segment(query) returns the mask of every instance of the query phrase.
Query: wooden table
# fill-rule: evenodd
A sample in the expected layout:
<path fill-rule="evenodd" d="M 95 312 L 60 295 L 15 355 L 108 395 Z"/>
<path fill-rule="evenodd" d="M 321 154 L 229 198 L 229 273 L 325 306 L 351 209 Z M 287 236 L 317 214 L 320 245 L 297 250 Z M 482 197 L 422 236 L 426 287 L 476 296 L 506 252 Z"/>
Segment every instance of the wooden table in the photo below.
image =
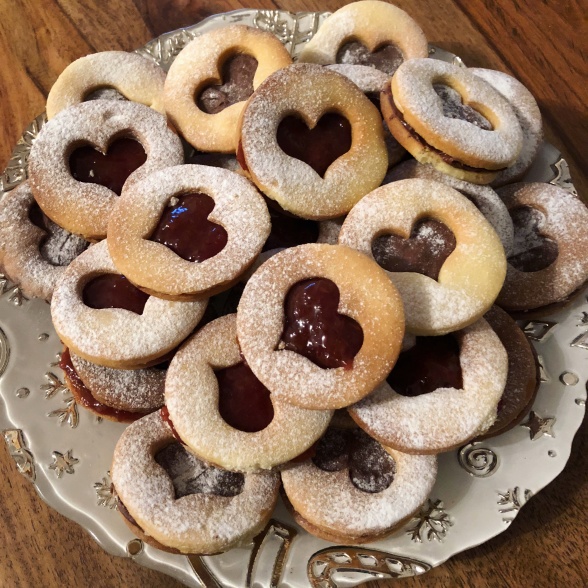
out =
<path fill-rule="evenodd" d="M 542 110 L 547 138 L 565 154 L 577 188 L 585 197 L 588 192 L 585 151 L 588 141 L 586 90 L 586 3 L 578 0 L 545 0 L 541 2 L 514 2 L 510 0 L 396 0 L 396 4 L 406 10 L 420 23 L 430 42 L 462 56 L 468 65 L 503 70 L 516 76 L 533 92 Z M 4 131 L 0 138 L 0 161 L 3 167 L 24 127 L 44 109 L 45 97 L 59 73 L 74 59 L 91 52 L 115 49 L 132 50 L 165 31 L 192 24 L 212 14 L 240 8 L 279 8 L 293 11 L 337 9 L 346 2 L 339 0 L 322 1 L 252 0 L 246 4 L 235 0 L 196 1 L 192 0 L 15 0 L 0 2 L 0 97 Z M 561 476 L 530 502 L 507 531 L 480 547 L 465 552 L 423 577 L 403 581 L 402 586 L 584 586 L 588 584 L 588 563 L 586 538 L 588 493 L 588 427 L 585 422 L 576 438 L 568 465 Z M 106 555 L 85 531 L 48 508 L 16 469 L 6 450 L 0 449 L 0 499 L 3 523 L 0 527 L 0 586 L 176 587 L 180 584 L 164 575 L 137 567 L 132 561 Z"/>

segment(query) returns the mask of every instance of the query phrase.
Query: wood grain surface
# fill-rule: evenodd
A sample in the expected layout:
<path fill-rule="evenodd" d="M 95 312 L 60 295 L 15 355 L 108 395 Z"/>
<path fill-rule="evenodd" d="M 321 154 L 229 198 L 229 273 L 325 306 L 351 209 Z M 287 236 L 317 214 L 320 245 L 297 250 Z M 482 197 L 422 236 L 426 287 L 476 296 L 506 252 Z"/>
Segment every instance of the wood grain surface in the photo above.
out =
<path fill-rule="evenodd" d="M 420 24 L 431 42 L 462 56 L 468 65 L 502 70 L 519 78 L 535 95 L 543 113 L 547 138 L 563 152 L 570 165 L 575 184 L 584 198 L 588 192 L 586 149 L 588 145 L 587 96 L 587 6 L 584 0 L 533 1 L 511 0 L 399 0 L 394 3 L 409 12 Z M 0 137 L 0 166 L 5 166 L 13 147 L 26 125 L 43 110 L 47 93 L 60 72 L 76 58 L 97 51 L 113 49 L 131 50 L 163 32 L 195 23 L 212 14 L 240 8 L 279 8 L 293 11 L 334 10 L 347 3 L 339 0 L 318 1 L 220 0 L 206 2 L 190 0 L 12 0 L 0 2 L 0 99 L 4 131 Z M 479 547 L 459 555 L 422 577 L 377 584 L 381 586 L 553 587 L 579 587 L 588 585 L 587 531 L 588 525 L 588 427 L 585 422 L 575 439 L 570 459 L 562 475 L 528 503 L 511 526 L 501 535 Z M 159 573 L 139 567 L 130 560 L 108 556 L 85 531 L 46 506 L 20 474 L 5 449 L 0 449 L 0 587 L 178 587 L 178 582 Z"/>

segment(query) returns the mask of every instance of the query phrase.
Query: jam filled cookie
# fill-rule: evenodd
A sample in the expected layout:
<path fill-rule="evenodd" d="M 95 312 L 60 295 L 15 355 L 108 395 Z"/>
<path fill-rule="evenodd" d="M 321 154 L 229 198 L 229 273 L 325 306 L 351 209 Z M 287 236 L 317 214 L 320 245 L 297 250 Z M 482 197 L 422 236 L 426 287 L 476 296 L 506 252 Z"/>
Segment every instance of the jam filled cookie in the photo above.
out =
<path fill-rule="evenodd" d="M 165 386 L 165 400 L 170 419 L 177 434 L 194 454 L 206 461 L 230 470 L 249 471 L 268 469 L 291 460 L 305 451 L 325 432 L 332 415 L 332 411 L 305 410 L 277 400 L 255 376 L 240 354 L 236 330 L 236 314 L 217 319 L 202 329 L 180 349 L 170 364 Z"/>
<path fill-rule="evenodd" d="M 123 370 L 110 368 L 91 363 L 65 349 L 60 358 L 60 368 L 64 371 L 65 382 L 79 405 L 89 410 L 98 416 L 111 420 L 123 422 L 131 422 L 161 407 L 164 403 L 165 364 L 151 368 L 134 370 Z"/>
<path fill-rule="evenodd" d="M 506 207 L 496 192 L 488 186 L 483 186 L 464 181 L 438 171 L 430 165 L 424 165 L 415 160 L 409 160 L 394 167 L 386 176 L 384 184 L 403 179 L 419 178 L 443 183 L 455 189 L 472 201 L 492 226 L 498 235 L 504 248 L 506 255 L 510 254 L 513 246 L 514 232 L 513 223 Z"/>
<path fill-rule="evenodd" d="M 111 476 L 119 502 L 119 511 L 127 524 L 139 537 L 155 547 L 176 553 L 215 554 L 247 543 L 262 530 L 269 519 L 278 497 L 279 474 L 270 472 L 244 474 L 225 471 L 200 461 L 188 452 L 175 439 L 171 430 L 163 421 L 160 413 L 156 412 L 137 421 L 126 429 L 115 447 Z"/>
<path fill-rule="evenodd" d="M 168 127 L 165 117 L 144 105 L 131 102 L 96 100 L 75 105 L 61 112 L 43 126 L 31 149 L 29 163 L 30 185 L 36 200 L 45 214 L 59 225 L 90 240 L 105 238 L 108 219 L 116 200 L 124 185 L 130 185 L 158 169 L 183 163 L 184 157 L 181 141 Z"/>
<path fill-rule="evenodd" d="M 369 396 L 348 409 L 353 419 L 370 435 L 385 445 L 407 453 L 436 454 L 459 446 L 488 429 L 496 419 L 497 406 L 505 387 L 508 368 L 507 354 L 498 337 L 485 320 L 481 319 L 462 331 L 441 337 L 417 337 L 415 345 L 410 349 L 401 353 L 397 363 L 385 382 Z"/>
<path fill-rule="evenodd" d="M 74 353 L 91 362 L 113 368 L 130 369 L 157 364 L 162 357 L 173 349 L 188 336 L 204 314 L 207 301 L 183 302 L 166 301 L 146 294 L 139 290 L 117 271 L 108 253 L 107 243 L 103 241 L 92 246 L 70 264 L 55 288 L 52 300 L 51 311 L 54 326 L 60 338 Z"/>
<path fill-rule="evenodd" d="M 270 74 L 291 64 L 292 60 L 284 46 L 273 34 L 242 25 L 234 25 L 210 31 L 197 37 L 182 50 L 171 65 L 164 87 L 165 108 L 169 118 L 187 141 L 199 151 L 235 152 L 238 144 L 238 120 L 247 99 Z"/>
<path fill-rule="evenodd" d="M 64 271 L 66 266 L 88 247 L 88 242 L 82 238 L 72 234 L 55 224 L 43 214 L 34 199 L 28 182 L 24 182 L 3 196 L 0 211 L 0 260 L 8 277 L 19 285 L 25 296 L 38 297 L 50 301 L 55 284 Z"/>
<path fill-rule="evenodd" d="M 371 190 L 380 185 L 388 166 L 388 158 L 384 140 L 380 113 L 358 87 L 342 75 L 317 65 L 298 64 L 279 71 L 268 78 L 252 96 L 243 111 L 239 160 L 260 190 L 286 210 L 301 217 L 318 220 L 336 217 L 348 212 L 355 203 Z"/>
<path fill-rule="evenodd" d="M 566 302 L 588 279 L 588 210 L 581 200 L 563 189 L 550 184 L 538 183 L 517 183 L 498 189 L 499 196 L 503 199 L 513 219 L 515 231 L 514 248 L 508 259 L 508 269 L 504 285 L 496 303 L 510 313 L 538 309 L 548 311 L 551 305 Z"/>
<path fill-rule="evenodd" d="M 533 162 L 541 145 L 543 134 L 541 113 L 535 99 L 526 87 L 516 79 L 509 75 L 498 71 L 478 68 L 470 68 L 469 71 L 484 80 L 496 89 L 511 105 L 519 121 L 523 134 L 523 145 L 518 159 L 508 168 L 500 172 L 492 182 L 492 186 L 500 186 L 517 181 L 520 181 Z"/>
<path fill-rule="evenodd" d="M 339 63 L 369 66 L 380 70 L 391 76 L 403 61 L 415 58 L 424 58 L 428 56 L 428 46 L 426 37 L 420 27 L 406 12 L 395 6 L 385 2 L 364 0 L 344 6 L 328 17 L 314 36 L 305 46 L 300 55 L 299 61 L 317 63 L 323 65 Z"/>
<path fill-rule="evenodd" d="M 71 63 L 60 75 L 48 94 L 46 108 L 47 116 L 50 120 L 61 110 L 82 102 L 96 90 L 111 88 L 127 99 L 153 108 L 159 112 L 164 113 L 162 96 L 165 77 L 164 71 L 153 61 L 138 54 L 121 51 L 106 51 L 85 56 Z"/>
<path fill-rule="evenodd" d="M 360 430 L 343 430 L 330 428 L 317 445 L 315 455 L 305 462 L 288 467 L 281 473 L 284 490 L 292 509 L 295 521 L 310 533 L 324 539 L 338 543 L 364 543 L 377 540 L 384 537 L 400 526 L 416 512 L 429 496 L 436 479 L 437 461 L 434 456 L 409 455 L 383 446 Z"/>
<path fill-rule="evenodd" d="M 238 338 L 244 357 L 257 377 L 271 392 L 275 398 L 309 409 L 331 409 L 344 407 L 367 395 L 388 374 L 398 355 L 404 331 L 404 314 L 398 293 L 381 269 L 365 256 L 346 247 L 322 244 L 307 244 L 280 252 L 266 261 L 248 281 L 240 301 L 237 313 Z"/>
<path fill-rule="evenodd" d="M 492 181 L 500 171 L 513 164 L 519 155 L 523 142 L 522 130 L 513 109 L 504 97 L 489 84 L 464 68 L 438 60 L 430 59 L 415 59 L 402 63 L 381 96 L 381 108 L 392 135 L 421 163 L 429 163 L 442 172 L 473 183 L 486 184 Z"/>
<path fill-rule="evenodd" d="M 498 404 L 496 420 L 492 425 L 479 439 L 497 436 L 512 428 L 522 420 L 529 411 L 536 396 L 540 382 L 539 364 L 533 347 L 523 332 L 512 318 L 497 306 L 493 306 L 484 316 L 501 341 L 508 355 L 508 374 L 504 392 Z"/>
<path fill-rule="evenodd" d="M 115 267 L 132 282 L 145 291 L 163 298 L 187 300 L 209 295 L 229 288 L 252 263 L 260 252 L 270 232 L 270 219 L 264 200 L 252 184 L 241 176 L 223 169 L 196 165 L 183 165 L 158 171 L 129 187 L 117 201 L 108 226 L 108 245 Z"/>
<path fill-rule="evenodd" d="M 450 187 L 430 180 L 408 179 L 385 185 L 363 198 L 348 215 L 341 229 L 339 243 L 356 249 L 375 260 L 384 268 L 401 295 L 406 311 L 406 330 L 418 335 L 442 335 L 473 323 L 490 308 L 503 285 L 506 268 L 506 260 L 501 242 L 490 224 L 469 200 Z"/>

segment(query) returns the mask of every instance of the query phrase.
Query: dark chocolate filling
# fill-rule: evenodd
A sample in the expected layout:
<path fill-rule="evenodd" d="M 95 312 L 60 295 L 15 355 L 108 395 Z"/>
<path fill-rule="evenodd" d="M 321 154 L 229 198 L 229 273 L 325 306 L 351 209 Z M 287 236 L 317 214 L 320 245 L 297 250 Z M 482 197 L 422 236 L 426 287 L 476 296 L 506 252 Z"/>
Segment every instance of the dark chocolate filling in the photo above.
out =
<path fill-rule="evenodd" d="M 493 130 L 493 125 L 480 113 L 469 105 L 464 104 L 461 95 L 454 89 L 449 86 L 442 84 L 434 84 L 433 88 L 440 98 L 443 106 L 443 115 L 448 118 L 464 120 L 484 130 Z"/>
<path fill-rule="evenodd" d="M 386 44 L 378 48 L 372 52 L 359 41 L 350 41 L 341 46 L 337 53 L 336 62 L 342 64 L 362 65 L 373 67 L 391 76 L 403 62 L 403 55 L 400 49 L 394 44 Z"/>

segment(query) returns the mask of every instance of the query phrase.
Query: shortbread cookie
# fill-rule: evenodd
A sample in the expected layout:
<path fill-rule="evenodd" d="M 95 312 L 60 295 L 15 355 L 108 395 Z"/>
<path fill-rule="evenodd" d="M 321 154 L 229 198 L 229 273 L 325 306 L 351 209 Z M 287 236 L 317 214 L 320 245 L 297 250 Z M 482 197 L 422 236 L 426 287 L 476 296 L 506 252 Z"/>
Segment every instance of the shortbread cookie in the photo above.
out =
<path fill-rule="evenodd" d="M 508 356 L 498 337 L 485 320 L 481 319 L 465 329 L 447 336 L 418 338 L 414 347 L 402 353 L 395 367 L 385 382 L 366 398 L 348 409 L 353 419 L 369 434 L 385 445 L 407 453 L 424 454 L 435 454 L 455 448 L 487 430 L 496 419 L 497 406 L 505 387 L 508 369 Z"/>
<path fill-rule="evenodd" d="M 314 457 L 300 464 L 293 464 L 281 473 L 285 493 L 292 508 L 295 521 L 312 534 L 324 539 L 338 543 L 364 543 L 381 539 L 400 526 L 418 510 L 428 497 L 436 480 L 437 462 L 435 456 L 409 455 L 383 446 L 360 430 L 347 430 L 329 429 L 323 439 L 318 443 Z"/>
<path fill-rule="evenodd" d="M 329 409 L 344 407 L 367 395 L 387 374 L 396 360 L 404 332 L 404 317 L 399 295 L 382 270 L 368 258 L 346 247 L 321 244 L 307 244 L 280 252 L 266 261 L 248 281 L 240 301 L 237 314 L 237 333 L 242 352 L 251 369 L 277 400 L 283 400 L 304 408 Z"/>
<path fill-rule="evenodd" d="M 300 54 L 299 61 L 317 63 L 323 65 L 339 63 L 370 66 L 383 71 L 390 76 L 403 61 L 415 58 L 424 58 L 428 56 L 428 46 L 426 37 L 417 23 L 405 12 L 396 6 L 380 1 L 366 0 L 345 5 L 328 17 L 313 37 L 305 46 Z"/>
<path fill-rule="evenodd" d="M 441 172 L 478 184 L 486 184 L 492 181 L 500 171 L 515 163 L 522 149 L 523 135 L 519 122 L 512 108 L 505 98 L 489 84 L 464 68 L 438 60 L 430 59 L 414 59 L 403 63 L 395 73 L 390 84 L 382 94 L 381 106 L 384 117 L 393 136 L 421 163 L 429 163 Z"/>
<path fill-rule="evenodd" d="M 62 110 L 82 102 L 96 89 L 112 88 L 127 99 L 150 107 L 164 114 L 162 95 L 165 78 L 165 72 L 152 60 L 135 53 L 120 51 L 105 51 L 81 57 L 65 68 L 52 87 L 47 97 L 46 113 L 49 120 Z"/>
<path fill-rule="evenodd" d="M 183 302 L 166 301 L 146 294 L 137 289 L 117 271 L 108 253 L 107 243 L 103 241 L 92 246 L 72 262 L 55 288 L 52 300 L 51 311 L 54 326 L 60 338 L 74 353 L 91 362 L 113 368 L 130 369 L 157 364 L 162 357 L 188 336 L 204 314 L 207 301 Z"/>
<path fill-rule="evenodd" d="M 291 64 L 292 59 L 285 47 L 273 34 L 254 28 L 241 25 L 232 25 L 207 32 L 197 37 L 182 49 L 171 66 L 164 87 L 165 108 L 169 118 L 185 139 L 199 151 L 236 152 L 238 141 L 238 120 L 247 99 L 270 74 Z"/>
<path fill-rule="evenodd" d="M 29 161 L 29 172 L 31 189 L 40 207 L 49 218 L 72 233 L 79 234 L 90 240 L 104 239 L 109 216 L 122 187 L 131 185 L 158 169 L 183 163 L 184 157 L 181 141 L 168 127 L 165 117 L 144 105 L 131 102 L 104 100 L 98 100 L 75 105 L 61 112 L 43 126 L 31 149 Z"/>
<path fill-rule="evenodd" d="M 6 274 L 13 282 L 17 283 L 25 296 L 43 298 L 50 301 L 56 283 L 69 263 L 87 248 L 88 242 L 84 239 L 72 234 L 54 223 L 44 215 L 36 203 L 30 189 L 29 183 L 26 181 L 3 196 L 0 211 L 0 261 Z"/>
<path fill-rule="evenodd" d="M 496 303 L 508 312 L 516 312 L 539 309 L 564 302 L 586 283 L 588 276 L 588 210 L 581 200 L 563 189 L 550 184 L 536 183 L 520 183 L 502 187 L 498 191 L 513 218 L 515 230 L 514 249 L 508 260 L 508 268 L 504 286 Z"/>
<path fill-rule="evenodd" d="M 268 472 L 245 474 L 225 471 L 202 462 L 189 453 L 175 440 L 169 427 L 164 422 L 157 411 L 132 424 L 124 431 L 115 448 L 111 476 L 119 502 L 119 510 L 130 528 L 149 544 L 177 553 L 215 554 L 247 543 L 262 530 L 269 519 L 278 497 L 279 477 L 277 473 Z"/>
<path fill-rule="evenodd" d="M 297 64 L 276 72 L 261 85 L 247 103 L 242 116 L 240 149 L 238 155 L 240 161 L 260 190 L 286 210 L 301 217 L 318 220 L 336 217 L 344 214 L 369 191 L 380 185 L 388 166 L 388 157 L 384 141 L 380 113 L 358 87 L 342 75 L 317 65 Z"/>
<path fill-rule="evenodd" d="M 325 432 L 333 411 L 304 410 L 279 400 L 257 379 L 241 356 L 236 331 L 236 314 L 217 319 L 202 329 L 184 345 L 171 362 L 165 384 L 165 400 L 170 419 L 178 435 L 193 453 L 206 461 L 231 470 L 252 471 L 271 468 L 286 462 L 307 450 Z"/>
<path fill-rule="evenodd" d="M 130 186 L 117 201 L 108 226 L 108 247 L 116 268 L 144 291 L 166 299 L 187 300 L 210 295 L 228 289 L 253 262 L 261 250 L 270 232 L 270 217 L 263 198 L 248 180 L 232 172 L 219 168 L 194 165 L 183 165 L 161 170 Z"/>
<path fill-rule="evenodd" d="M 339 243 L 353 248 L 379 261 L 400 293 L 405 307 L 407 330 L 418 335 L 438 335 L 457 330 L 475 322 L 490 308 L 503 285 L 506 268 L 506 260 L 502 245 L 494 229 L 469 200 L 448 186 L 428 180 L 412 179 L 394 182 L 381 187 L 363 198 L 348 215 L 341 229 Z"/>

